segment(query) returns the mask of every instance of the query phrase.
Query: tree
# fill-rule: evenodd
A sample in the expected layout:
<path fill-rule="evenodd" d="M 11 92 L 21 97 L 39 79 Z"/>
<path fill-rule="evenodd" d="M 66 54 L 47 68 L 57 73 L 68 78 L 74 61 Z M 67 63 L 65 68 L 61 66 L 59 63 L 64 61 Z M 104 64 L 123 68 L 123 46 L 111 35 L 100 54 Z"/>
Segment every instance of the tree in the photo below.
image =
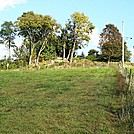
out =
<path fill-rule="evenodd" d="M 59 26 L 56 22 L 56 20 L 52 19 L 52 17 L 47 15 L 45 16 L 39 14 L 35 14 L 35 13 L 31 11 L 26 13 L 25 14 L 24 12 L 22 16 L 18 18 L 16 22 L 16 26 L 17 26 L 19 31 L 19 35 L 23 36 L 25 40 L 29 46 L 28 48 L 29 50 L 29 65 L 30 65 L 32 61 L 33 55 L 35 51 L 36 46 L 39 45 L 38 49 L 40 50 L 36 51 L 39 54 L 36 54 L 36 61 L 38 64 L 38 60 L 41 53 L 45 47 L 47 40 L 48 36 L 55 34 L 59 27 Z"/>
<path fill-rule="evenodd" d="M 16 33 L 15 34 L 15 29 L 14 25 L 11 21 L 7 22 L 9 21 L 5 21 L 1 26 L 0 35 L 0 39 L 1 37 L 0 43 L 5 43 L 5 44 L 9 51 L 9 55 L 8 59 L 10 60 L 11 56 L 11 51 L 10 53 L 11 49 L 10 51 L 11 47 L 13 47 L 15 43 L 14 41 Z"/>
<path fill-rule="evenodd" d="M 97 61 L 99 59 L 99 55 L 97 50 L 93 49 L 90 49 L 88 52 L 88 56 L 86 56 L 86 59 L 93 61 Z"/>
<path fill-rule="evenodd" d="M 88 52 L 88 56 L 92 55 L 97 56 L 98 55 L 98 51 L 94 49 L 90 49 Z"/>
<path fill-rule="evenodd" d="M 71 15 L 71 18 L 66 25 L 66 27 L 68 31 L 68 40 L 70 40 L 69 44 L 71 44 L 70 50 L 71 48 L 70 57 L 70 63 L 72 63 L 72 57 L 73 59 L 75 49 L 81 48 L 82 47 L 88 43 L 90 39 L 90 35 L 92 31 L 94 28 L 93 24 L 90 22 L 88 17 L 84 15 L 84 13 L 75 12 L 75 13 Z"/>
<path fill-rule="evenodd" d="M 71 46 L 72 40 L 69 38 L 71 37 L 69 33 L 70 31 L 68 29 L 67 24 L 64 29 L 63 27 L 61 30 L 61 35 L 59 36 L 60 40 L 60 43 L 62 47 L 62 56 L 64 61 L 66 57 L 67 60 L 69 60 L 71 52 Z"/>
<path fill-rule="evenodd" d="M 55 19 L 52 19 L 52 17 L 47 15 L 45 16 L 43 16 L 43 23 L 41 32 L 43 33 L 40 33 L 40 36 L 42 36 L 42 40 L 41 38 L 38 45 L 37 44 L 38 48 L 39 49 L 35 49 L 37 50 L 36 53 L 37 51 L 36 56 L 36 63 L 38 66 L 39 57 L 44 49 L 45 49 L 46 46 L 49 46 L 47 45 L 51 43 L 49 42 L 54 43 L 50 45 L 54 45 L 57 37 L 57 33 L 58 33 L 60 29 L 60 25 L 58 24 L 57 23 Z"/>
<path fill-rule="evenodd" d="M 107 24 L 109 25 L 105 25 L 107 26 L 105 27 L 100 35 L 100 39 L 99 43 L 102 55 L 104 60 L 107 60 L 108 62 L 111 61 L 120 61 L 122 56 L 122 38 L 121 34 L 120 34 L 118 29 L 112 24 Z M 128 52 L 126 44 L 126 42 L 124 43 L 125 47 L 125 54 Z M 125 59 L 125 60 L 129 60 L 126 58 L 131 58 L 125 55 Z"/>
<path fill-rule="evenodd" d="M 131 51 L 127 50 L 125 52 L 125 61 L 126 61 L 130 62 L 130 58 L 132 55 Z"/>

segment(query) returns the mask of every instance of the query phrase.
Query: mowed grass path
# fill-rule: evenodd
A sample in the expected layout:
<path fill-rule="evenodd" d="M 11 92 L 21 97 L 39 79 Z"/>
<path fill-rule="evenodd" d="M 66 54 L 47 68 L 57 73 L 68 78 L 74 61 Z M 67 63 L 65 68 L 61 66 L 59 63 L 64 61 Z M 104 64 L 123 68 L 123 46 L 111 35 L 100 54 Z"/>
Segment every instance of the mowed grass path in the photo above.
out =
<path fill-rule="evenodd" d="M 112 103 L 112 91 L 115 87 L 115 78 L 116 70 L 109 68 L 101 68 L 95 69 L 91 68 L 89 69 L 64 69 L 54 70 L 28 71 L 1 71 L 0 74 L 0 133 L 3 134 L 49 134 L 64 133 L 71 134 L 78 133 L 83 134 L 87 133 L 96 134 L 114 134 L 114 130 L 113 123 L 111 120 L 111 115 L 106 108 Z"/>

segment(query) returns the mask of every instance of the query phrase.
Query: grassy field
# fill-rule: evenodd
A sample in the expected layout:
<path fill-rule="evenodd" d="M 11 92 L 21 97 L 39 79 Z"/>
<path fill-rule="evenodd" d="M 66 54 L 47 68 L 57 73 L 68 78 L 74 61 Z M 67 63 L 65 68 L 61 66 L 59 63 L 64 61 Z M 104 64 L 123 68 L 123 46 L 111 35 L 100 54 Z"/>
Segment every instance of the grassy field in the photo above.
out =
<path fill-rule="evenodd" d="M 61 134 L 65 133 L 70 134 L 115 134 L 115 123 L 113 120 L 113 116 L 107 109 L 113 102 L 112 93 L 115 87 L 116 73 L 115 69 L 107 68 L 92 68 L 88 69 L 63 69 L 55 70 L 49 69 L 38 71 L 0 71 L 0 133 L 3 134 Z"/>

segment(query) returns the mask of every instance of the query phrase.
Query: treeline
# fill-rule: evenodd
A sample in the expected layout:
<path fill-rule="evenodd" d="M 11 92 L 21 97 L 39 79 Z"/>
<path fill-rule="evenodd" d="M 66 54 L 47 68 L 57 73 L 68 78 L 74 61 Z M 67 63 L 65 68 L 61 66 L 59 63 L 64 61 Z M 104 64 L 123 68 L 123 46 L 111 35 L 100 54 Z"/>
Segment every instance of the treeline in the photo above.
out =
<path fill-rule="evenodd" d="M 48 15 L 35 14 L 32 10 L 28 12 L 24 12 L 15 22 L 10 21 L 6 21 L 1 25 L 0 34 L 0 43 L 5 44 L 9 51 L 9 56 L 5 58 L 1 61 L 7 65 L 11 62 L 11 47 L 14 52 L 13 58 L 15 63 L 21 66 L 30 65 L 34 62 L 37 67 L 39 62 L 40 61 L 56 59 L 58 57 L 62 57 L 63 61 L 65 60 L 72 63 L 73 59 L 76 55 L 76 51 L 89 44 L 91 32 L 95 27 L 90 21 L 88 17 L 84 13 L 74 12 L 71 16 L 67 21 L 64 27 L 57 23 L 57 21 Z M 80 59 L 86 58 L 93 61 L 121 61 L 121 50 L 122 50 L 121 46 L 122 38 L 117 27 L 111 24 L 107 24 L 100 35 L 100 39 L 99 43 L 100 53 L 93 49 L 89 50 L 88 56 L 85 57 L 83 53 L 77 56 Z M 126 42 L 125 45 L 125 61 L 129 61 L 131 53 L 127 49 Z M 21 46 L 17 46 L 14 41 L 17 36 L 22 37 L 23 41 Z"/>

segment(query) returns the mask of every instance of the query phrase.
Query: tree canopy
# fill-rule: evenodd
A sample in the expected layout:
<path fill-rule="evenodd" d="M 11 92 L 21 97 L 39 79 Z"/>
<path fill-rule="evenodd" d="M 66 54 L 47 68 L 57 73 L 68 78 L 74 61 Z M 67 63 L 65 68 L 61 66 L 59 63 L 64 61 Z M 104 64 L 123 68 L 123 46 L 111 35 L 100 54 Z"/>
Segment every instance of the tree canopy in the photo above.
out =
<path fill-rule="evenodd" d="M 57 31 L 59 27 L 55 19 L 54 19 L 50 16 L 46 15 L 44 16 L 39 14 L 35 14 L 35 13 L 31 11 L 32 12 L 23 13 L 23 15 L 17 19 L 16 23 L 15 23 L 18 28 L 19 35 L 23 36 L 25 41 L 27 41 L 27 45 L 29 50 L 29 65 L 30 65 L 32 61 L 33 55 L 35 51 L 36 46 L 39 45 L 38 49 L 40 50 L 36 51 L 37 52 L 39 52 L 35 55 L 37 56 L 36 59 L 38 62 L 38 59 L 41 53 L 45 47 L 47 41 L 49 36 L 53 36 Z"/>
<path fill-rule="evenodd" d="M 75 49 L 76 49 L 80 48 L 84 46 L 89 42 L 90 38 L 90 34 L 91 34 L 93 29 L 95 28 L 91 22 L 89 20 L 88 16 L 85 16 L 84 13 L 74 12 L 76 13 L 74 13 L 71 15 L 71 19 L 68 20 L 68 23 L 66 23 L 66 27 L 68 32 L 68 40 L 70 40 L 71 48 L 70 58 L 70 62 L 72 62 L 72 60 L 74 53 Z"/>
<path fill-rule="evenodd" d="M 111 61 L 120 61 L 122 56 L 122 37 L 118 29 L 112 24 L 108 24 L 102 31 L 102 33 L 100 35 L 100 39 L 99 43 L 101 51 L 102 56 L 104 60 Z M 125 47 L 125 59 L 126 61 L 129 60 L 130 57 L 126 55 L 129 55 L 127 54 L 128 52 L 126 44 L 126 42 L 124 43 Z"/>
<path fill-rule="evenodd" d="M 32 11 L 27 11 L 29 12 L 25 12 L 20 16 L 17 19 L 14 23 L 10 21 L 6 21 L 1 25 L 0 34 L 0 43 L 5 44 L 9 51 L 9 58 L 10 56 L 10 48 L 13 47 L 14 52 L 14 56 L 18 61 L 22 61 L 26 63 L 30 66 L 33 62 L 37 67 L 39 61 L 55 59 L 57 57 L 62 57 L 62 59 L 71 63 L 76 54 L 78 49 L 80 49 L 85 46 L 88 45 L 92 31 L 95 27 L 90 21 L 88 15 L 87 17 L 84 13 L 74 12 L 66 22 L 64 27 L 57 23 L 55 19 L 49 15 L 36 14 Z M 120 61 L 122 57 L 122 37 L 117 27 L 112 24 L 107 24 L 100 34 L 99 46 L 102 53 L 100 53 L 94 49 L 89 50 L 88 55 L 89 56 L 85 56 L 83 52 L 80 56 L 80 60 L 84 58 L 94 61 Z M 125 41 L 125 61 L 129 61 L 131 54 L 129 50 L 128 52 L 127 46 Z M 21 46 L 14 45 L 14 40 L 17 36 L 22 37 L 22 42 Z"/>

